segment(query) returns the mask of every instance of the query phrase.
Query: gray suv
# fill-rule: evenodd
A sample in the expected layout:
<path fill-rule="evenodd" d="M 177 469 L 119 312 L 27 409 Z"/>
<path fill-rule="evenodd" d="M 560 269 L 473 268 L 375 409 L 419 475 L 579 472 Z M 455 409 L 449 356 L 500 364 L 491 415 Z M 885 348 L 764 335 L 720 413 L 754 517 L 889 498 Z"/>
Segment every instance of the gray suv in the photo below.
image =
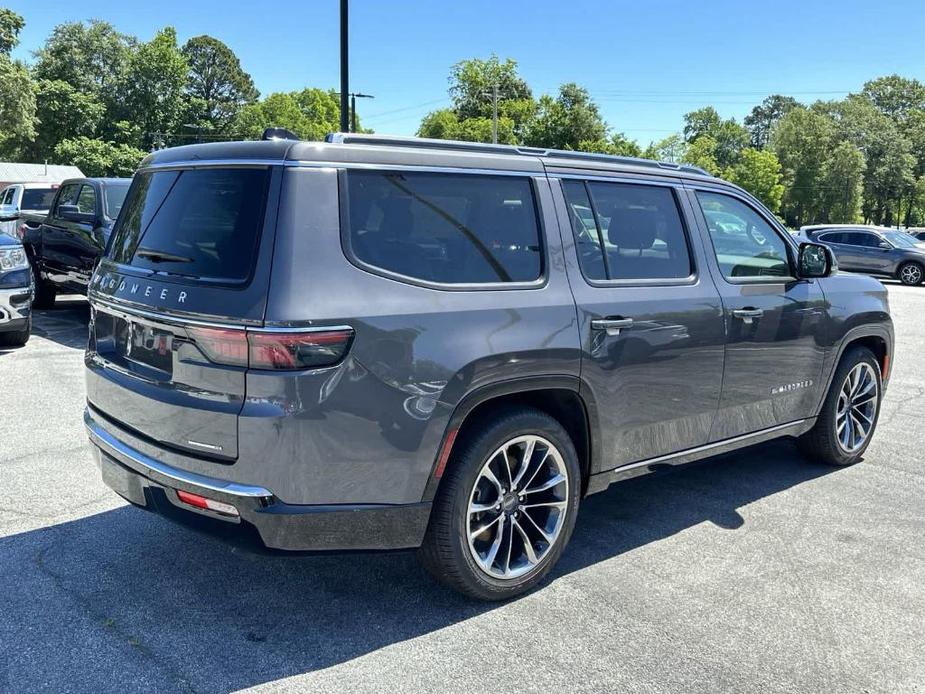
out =
<path fill-rule="evenodd" d="M 835 254 L 839 267 L 849 271 L 894 278 L 907 285 L 920 285 L 925 277 L 925 244 L 911 235 L 894 229 L 862 226 L 839 226 L 804 227 L 801 231 L 808 239 L 829 246 Z"/>
<path fill-rule="evenodd" d="M 784 436 L 797 437 L 814 458 L 841 466 L 858 461 L 871 441 L 890 369 L 894 335 L 883 286 L 869 277 L 833 274 L 832 254 L 822 245 L 796 243 L 768 210 L 747 193 L 694 167 L 568 152 L 360 135 L 334 135 L 325 143 L 279 140 L 198 145 L 160 151 L 145 158 L 132 184 L 106 253 L 90 282 L 92 317 L 86 358 L 86 426 L 106 484 L 138 506 L 224 536 L 276 550 L 418 549 L 424 565 L 448 584 L 481 599 L 504 599 L 528 590 L 547 574 L 569 542 L 581 500 L 616 481 Z"/>

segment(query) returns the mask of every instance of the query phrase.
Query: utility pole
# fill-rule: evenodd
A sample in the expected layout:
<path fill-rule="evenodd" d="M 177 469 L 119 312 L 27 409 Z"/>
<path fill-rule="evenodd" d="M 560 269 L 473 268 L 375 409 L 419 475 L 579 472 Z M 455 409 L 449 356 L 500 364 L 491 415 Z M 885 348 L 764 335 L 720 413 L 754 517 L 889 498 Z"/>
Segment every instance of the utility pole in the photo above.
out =
<path fill-rule="evenodd" d="M 492 95 L 493 103 L 492 137 L 494 145 L 498 143 L 498 85 L 496 81 L 493 85 Z"/>
<path fill-rule="evenodd" d="M 372 95 L 361 93 L 351 93 L 350 95 L 351 103 L 350 101 L 351 119 L 351 132 L 356 133 L 357 129 L 356 98 L 376 98 Z"/>
<path fill-rule="evenodd" d="M 349 117 L 348 107 L 349 85 L 349 78 L 348 71 L 349 67 L 348 54 L 348 0 L 340 0 L 340 79 L 341 83 L 340 92 L 340 132 L 349 132 Z"/>

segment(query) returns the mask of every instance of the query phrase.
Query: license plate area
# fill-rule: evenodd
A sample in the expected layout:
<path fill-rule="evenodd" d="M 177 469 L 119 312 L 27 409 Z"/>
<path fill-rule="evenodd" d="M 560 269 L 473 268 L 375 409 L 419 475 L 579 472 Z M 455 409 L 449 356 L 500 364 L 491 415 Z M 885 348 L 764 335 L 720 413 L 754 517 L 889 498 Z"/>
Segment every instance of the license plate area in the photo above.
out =
<path fill-rule="evenodd" d="M 160 372 L 168 377 L 172 376 L 175 335 L 170 331 L 141 322 L 121 317 L 113 317 L 113 327 L 115 350 L 126 360 Z"/>

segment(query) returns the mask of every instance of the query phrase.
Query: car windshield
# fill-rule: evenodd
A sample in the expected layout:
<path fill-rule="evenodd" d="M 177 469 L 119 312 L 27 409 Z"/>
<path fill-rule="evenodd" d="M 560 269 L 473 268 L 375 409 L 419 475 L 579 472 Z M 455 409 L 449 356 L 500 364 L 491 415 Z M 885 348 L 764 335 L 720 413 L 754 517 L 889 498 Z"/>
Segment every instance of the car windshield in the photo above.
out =
<path fill-rule="evenodd" d="M 129 187 L 129 183 L 114 185 L 107 186 L 105 198 L 106 202 L 106 215 L 111 219 L 116 219 L 126 197 Z"/>
<path fill-rule="evenodd" d="M 21 206 L 21 210 L 49 210 L 56 191 L 54 188 L 30 188 L 23 191 Z"/>
<path fill-rule="evenodd" d="M 900 248 L 916 248 L 920 245 L 917 241 L 906 234 L 901 232 L 887 232 L 882 235 L 893 245 Z"/>

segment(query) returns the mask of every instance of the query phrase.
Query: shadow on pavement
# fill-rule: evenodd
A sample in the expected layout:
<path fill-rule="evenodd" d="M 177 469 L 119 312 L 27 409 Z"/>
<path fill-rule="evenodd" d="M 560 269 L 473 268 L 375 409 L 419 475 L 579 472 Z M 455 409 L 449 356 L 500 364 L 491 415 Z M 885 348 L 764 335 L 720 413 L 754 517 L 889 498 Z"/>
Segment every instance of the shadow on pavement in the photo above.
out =
<path fill-rule="evenodd" d="M 132 688 L 228 691 L 326 668 L 474 617 L 497 606 L 468 601 L 431 580 L 419 568 L 413 553 L 300 556 L 254 556 L 127 506 L 79 520 L 0 539 L 0 690 L 33 684 L 101 692 Z M 705 521 L 732 530 L 744 525 L 738 508 L 829 472 L 803 461 L 790 441 L 777 441 L 666 474 L 629 480 L 584 501 L 573 540 L 549 581 L 605 560 L 618 560 L 630 550 L 660 540 Z"/>
<path fill-rule="evenodd" d="M 67 347 L 82 350 L 86 347 L 88 335 L 88 325 L 90 317 L 90 309 L 89 304 L 83 296 L 59 296 L 53 308 L 42 310 L 35 310 L 33 314 L 33 337 L 42 337 Z"/>

